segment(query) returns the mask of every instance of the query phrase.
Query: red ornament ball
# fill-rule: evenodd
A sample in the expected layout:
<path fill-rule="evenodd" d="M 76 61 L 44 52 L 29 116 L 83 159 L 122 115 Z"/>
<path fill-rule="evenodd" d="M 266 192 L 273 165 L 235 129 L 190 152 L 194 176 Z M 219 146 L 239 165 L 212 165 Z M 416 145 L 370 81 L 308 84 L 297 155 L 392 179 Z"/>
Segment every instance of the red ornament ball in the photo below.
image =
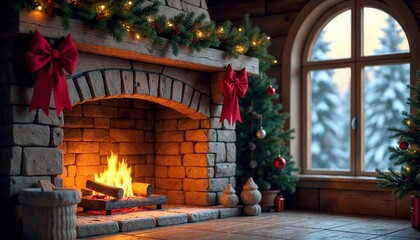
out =
<path fill-rule="evenodd" d="M 286 161 L 283 157 L 279 155 L 280 156 L 278 156 L 274 159 L 273 164 L 276 169 L 283 169 L 286 165 Z"/>
<path fill-rule="evenodd" d="M 407 144 L 409 143 L 405 141 L 401 141 L 399 144 L 399 146 L 401 150 L 405 150 L 408 149 L 409 144 Z"/>
<path fill-rule="evenodd" d="M 272 96 L 276 93 L 276 89 L 274 88 L 270 85 L 267 89 L 266 91 L 267 95 Z"/>

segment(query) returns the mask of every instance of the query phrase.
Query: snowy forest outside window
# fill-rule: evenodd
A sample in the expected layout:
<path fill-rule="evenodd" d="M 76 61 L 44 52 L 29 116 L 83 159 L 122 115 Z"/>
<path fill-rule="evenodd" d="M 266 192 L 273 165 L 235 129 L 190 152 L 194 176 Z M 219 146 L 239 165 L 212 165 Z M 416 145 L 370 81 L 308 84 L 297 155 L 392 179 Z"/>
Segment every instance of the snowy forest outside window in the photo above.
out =
<path fill-rule="evenodd" d="M 365 5 L 355 3 L 358 1 L 347 1 L 327 12 L 319 21 L 308 38 L 304 54 L 303 65 L 303 81 L 305 109 L 303 127 L 305 134 L 305 146 L 306 152 L 303 165 L 305 173 L 322 173 L 352 175 L 373 175 L 376 168 L 384 170 L 390 167 L 388 147 L 397 144 L 396 140 L 390 137 L 387 127 L 398 126 L 402 119 L 401 111 L 409 111 L 406 101 L 409 97 L 410 61 L 409 47 L 406 34 L 396 19 L 389 13 L 389 9 L 377 3 L 367 5 L 369 1 L 364 1 Z"/>

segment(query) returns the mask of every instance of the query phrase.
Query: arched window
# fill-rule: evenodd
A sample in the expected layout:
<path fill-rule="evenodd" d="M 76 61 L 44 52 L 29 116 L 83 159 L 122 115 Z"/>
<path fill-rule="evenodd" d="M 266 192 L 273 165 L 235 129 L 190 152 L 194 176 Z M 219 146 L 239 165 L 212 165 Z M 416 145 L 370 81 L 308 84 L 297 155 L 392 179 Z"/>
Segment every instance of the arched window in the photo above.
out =
<path fill-rule="evenodd" d="M 313 1 L 309 4 L 320 2 L 316 11 L 308 14 L 302 24 L 295 33 L 291 30 L 291 34 L 286 43 L 292 45 L 290 53 L 286 53 L 283 62 L 290 61 L 290 66 L 286 66 L 285 74 L 289 74 L 288 78 L 283 74 L 283 79 L 291 79 L 291 82 L 284 85 L 290 92 L 291 127 L 297 129 L 297 143 L 291 145 L 292 153 L 299 155 L 303 172 L 311 174 L 364 175 L 373 175 L 376 168 L 386 169 L 390 166 L 388 147 L 397 144 L 396 140 L 389 137 L 387 127 L 401 125 L 402 111 L 409 111 L 406 101 L 410 93 L 407 86 L 413 78 L 419 54 L 409 48 L 418 40 L 418 32 L 410 35 L 399 8 L 392 7 L 385 1 L 354 0 L 340 2 L 334 1 Z M 301 107 L 298 111 L 295 107 Z"/>

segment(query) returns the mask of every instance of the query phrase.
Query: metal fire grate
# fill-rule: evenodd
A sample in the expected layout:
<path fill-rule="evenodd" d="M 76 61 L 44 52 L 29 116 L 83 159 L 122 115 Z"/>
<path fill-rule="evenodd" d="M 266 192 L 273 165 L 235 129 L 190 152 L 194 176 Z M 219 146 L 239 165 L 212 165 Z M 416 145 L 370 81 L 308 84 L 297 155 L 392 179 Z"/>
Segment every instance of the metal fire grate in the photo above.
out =
<path fill-rule="evenodd" d="M 84 196 L 78 206 L 83 208 L 83 212 L 90 210 L 106 210 L 106 215 L 110 215 L 112 210 L 117 209 L 126 208 L 143 207 L 147 206 L 156 205 L 157 210 L 162 208 L 161 204 L 167 204 L 167 196 L 153 194 L 148 196 L 143 196 L 118 199 L 98 199 L 93 196 Z"/>

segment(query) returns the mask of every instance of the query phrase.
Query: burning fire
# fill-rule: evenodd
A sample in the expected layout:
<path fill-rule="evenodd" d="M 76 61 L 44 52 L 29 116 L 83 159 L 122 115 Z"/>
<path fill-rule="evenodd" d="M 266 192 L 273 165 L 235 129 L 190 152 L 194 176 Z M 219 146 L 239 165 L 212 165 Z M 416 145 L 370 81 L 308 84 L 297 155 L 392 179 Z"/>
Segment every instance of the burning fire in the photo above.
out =
<path fill-rule="evenodd" d="M 118 161 L 118 156 L 111 151 L 111 155 L 107 157 L 108 166 L 103 172 L 98 174 L 95 172 L 94 177 L 95 181 L 104 184 L 115 187 L 121 187 L 124 191 L 124 197 L 134 197 L 132 185 L 131 169 L 123 158 L 121 162 Z"/>

